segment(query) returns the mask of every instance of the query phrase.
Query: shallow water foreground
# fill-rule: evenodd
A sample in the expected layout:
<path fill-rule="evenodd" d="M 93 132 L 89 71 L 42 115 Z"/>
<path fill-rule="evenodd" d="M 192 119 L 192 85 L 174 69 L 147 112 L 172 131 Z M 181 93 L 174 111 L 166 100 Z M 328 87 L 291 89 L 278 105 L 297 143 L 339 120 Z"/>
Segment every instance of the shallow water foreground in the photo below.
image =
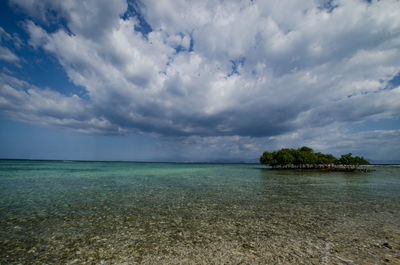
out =
<path fill-rule="evenodd" d="M 243 264 L 400 264 L 400 167 L 374 167 L 375 171 L 367 174 L 335 172 L 300 172 L 261 170 L 258 165 L 218 165 L 196 164 L 93 162 L 5 161 L 0 161 L 0 264 Z"/>

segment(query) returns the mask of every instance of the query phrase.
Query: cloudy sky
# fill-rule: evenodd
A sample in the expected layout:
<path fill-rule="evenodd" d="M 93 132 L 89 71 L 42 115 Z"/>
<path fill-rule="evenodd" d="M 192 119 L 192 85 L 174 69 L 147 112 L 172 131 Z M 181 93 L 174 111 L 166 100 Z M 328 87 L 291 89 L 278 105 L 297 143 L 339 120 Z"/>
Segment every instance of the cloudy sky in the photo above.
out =
<path fill-rule="evenodd" d="M 110 0 L 8 0 L 0 3 L 0 158 L 15 158 L 166 161 L 256 161 L 262 151 L 307 145 L 319 151 L 337 155 L 349 152 L 376 160 L 400 160 L 400 1 L 396 0 L 337 0 L 226 1 L 146 0 L 140 1 Z"/>

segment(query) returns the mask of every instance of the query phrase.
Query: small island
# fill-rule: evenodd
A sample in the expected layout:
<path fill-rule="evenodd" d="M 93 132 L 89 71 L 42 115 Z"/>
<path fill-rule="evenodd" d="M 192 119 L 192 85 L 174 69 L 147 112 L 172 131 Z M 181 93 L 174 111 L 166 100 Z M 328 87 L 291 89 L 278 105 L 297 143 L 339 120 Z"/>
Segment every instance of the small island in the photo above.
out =
<path fill-rule="evenodd" d="M 265 151 L 260 158 L 260 163 L 271 167 L 271 169 L 281 169 L 304 170 L 334 171 L 357 172 L 369 172 L 370 170 L 366 168 L 360 168 L 359 165 L 369 165 L 369 162 L 361 156 L 352 156 L 352 153 L 342 155 L 339 159 L 331 154 L 324 154 L 319 152 L 315 153 L 313 149 L 306 146 L 304 146 L 298 149 L 294 149 L 284 148 L 277 151 L 269 152 Z"/>

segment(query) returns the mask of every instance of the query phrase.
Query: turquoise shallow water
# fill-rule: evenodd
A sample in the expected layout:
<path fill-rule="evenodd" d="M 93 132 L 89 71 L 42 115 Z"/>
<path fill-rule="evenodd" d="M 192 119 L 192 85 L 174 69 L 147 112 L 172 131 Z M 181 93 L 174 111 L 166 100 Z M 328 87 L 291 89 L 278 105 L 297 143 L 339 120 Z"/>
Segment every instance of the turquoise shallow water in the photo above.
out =
<path fill-rule="evenodd" d="M 39 161 L 2 160 L 0 164 L 0 234 L 1 246 L 0 263 L 105 263 L 204 263 L 232 263 L 249 262 L 254 264 L 267 262 L 282 263 L 294 262 L 314 264 L 332 264 L 344 262 L 375 263 L 399 260 L 400 194 L 400 166 L 378 166 L 370 173 L 271 171 L 258 165 L 240 164 L 184 164 L 160 163 Z"/>

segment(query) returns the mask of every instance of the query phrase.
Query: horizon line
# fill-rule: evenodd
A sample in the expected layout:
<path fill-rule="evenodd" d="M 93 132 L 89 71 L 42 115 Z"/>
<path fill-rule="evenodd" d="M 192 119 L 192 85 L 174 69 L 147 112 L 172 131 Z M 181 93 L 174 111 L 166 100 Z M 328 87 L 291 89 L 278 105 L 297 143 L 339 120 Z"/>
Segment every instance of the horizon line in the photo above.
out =
<path fill-rule="evenodd" d="M 33 161 L 47 161 L 52 162 L 50 161 L 65 162 L 119 162 L 140 163 L 172 163 L 179 164 L 177 163 L 188 164 L 241 164 L 259 164 L 261 163 L 254 162 L 236 161 L 238 162 L 231 161 L 233 162 L 225 161 L 227 162 L 220 161 L 222 162 L 218 162 L 218 160 L 214 161 L 156 161 L 134 160 L 95 160 L 77 159 L 79 160 L 71 159 L 46 159 L 24 158 L 1 158 L 0 156 L 0 160 L 12 160 Z"/>
<path fill-rule="evenodd" d="M 44 161 L 53 162 L 51 161 L 58 162 L 111 162 L 115 162 L 138 163 L 159 163 L 182 164 L 253 164 L 262 165 L 258 162 L 249 162 L 241 161 L 233 162 L 225 161 L 227 162 L 220 161 L 222 162 L 214 161 L 154 161 L 126 160 L 86 160 L 64 159 L 44 159 L 24 158 L 0 158 L 0 162 L 2 160 L 9 160 L 32 161 Z M 385 160 L 375 160 L 379 163 L 371 163 L 371 165 L 400 165 L 400 160 L 387 160 L 388 162 L 391 161 L 397 161 L 394 163 L 384 163 Z M 378 161 L 382 162 L 380 164 Z"/>

